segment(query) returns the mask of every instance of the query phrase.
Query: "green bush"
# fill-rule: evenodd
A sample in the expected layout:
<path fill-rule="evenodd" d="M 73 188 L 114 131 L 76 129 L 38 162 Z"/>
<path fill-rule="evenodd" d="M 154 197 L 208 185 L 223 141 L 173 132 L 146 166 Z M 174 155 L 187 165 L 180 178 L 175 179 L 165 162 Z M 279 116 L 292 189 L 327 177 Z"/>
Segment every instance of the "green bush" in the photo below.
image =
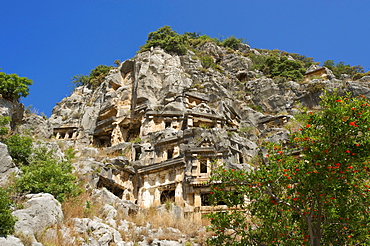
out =
<path fill-rule="evenodd" d="M 21 97 L 25 97 L 29 95 L 29 86 L 33 84 L 33 81 L 25 77 L 20 77 L 16 74 L 7 74 L 3 72 L 0 72 L 0 93 L 2 97 L 8 100 L 17 100 Z"/>
<path fill-rule="evenodd" d="M 170 53 L 174 53 L 180 55 L 185 55 L 189 46 L 188 37 L 197 37 L 196 33 L 191 35 L 188 33 L 185 35 L 180 35 L 169 26 L 165 26 L 160 28 L 156 31 L 149 33 L 147 41 L 140 49 L 139 52 L 149 51 L 152 47 L 161 47 L 165 52 Z"/>
<path fill-rule="evenodd" d="M 246 43 L 244 39 L 242 38 L 237 38 L 234 36 L 230 36 L 232 37 L 229 37 L 223 40 L 221 43 L 224 47 L 228 47 L 234 50 L 237 50 L 238 44 L 245 43 Z"/>
<path fill-rule="evenodd" d="M 3 138 L 4 135 L 8 134 L 8 127 L 5 126 L 9 124 L 11 120 L 10 121 L 10 117 L 6 117 L 0 116 L 0 141 L 4 141 Z"/>
<path fill-rule="evenodd" d="M 213 64 L 215 64 L 213 57 L 206 55 L 202 56 L 200 58 L 201 63 L 204 68 L 209 68 L 213 66 Z"/>
<path fill-rule="evenodd" d="M 303 79 L 306 71 L 303 67 L 301 62 L 293 60 L 289 60 L 287 56 L 279 57 L 278 55 L 274 55 L 264 56 L 260 55 L 250 54 L 249 56 L 254 64 L 253 68 L 262 71 L 267 77 L 271 77 L 273 78 L 278 77 L 282 77 L 290 79 L 295 81 L 299 81 Z"/>
<path fill-rule="evenodd" d="M 10 198 L 9 195 L 4 189 L 0 188 L 0 235 L 8 235 L 13 233 L 14 229 L 14 225 L 16 221 L 16 218 L 12 215 L 12 211 L 11 208 L 13 204 L 13 203 Z"/>
<path fill-rule="evenodd" d="M 75 75 L 72 79 L 72 85 L 73 83 L 76 87 L 84 85 L 88 85 L 90 88 L 95 89 L 101 85 L 104 81 L 105 78 L 109 72 L 112 67 L 112 66 L 103 65 L 99 65 L 91 71 L 89 75 L 84 75 L 78 74 L 80 75 Z"/>
<path fill-rule="evenodd" d="M 9 154 L 13 159 L 13 160 L 17 166 L 25 165 L 29 165 L 28 159 L 32 152 L 32 138 L 28 136 L 18 135 L 20 134 L 15 134 L 4 140 L 4 141 L 8 148 Z"/>
<path fill-rule="evenodd" d="M 324 62 L 323 65 L 324 66 L 330 69 L 337 78 L 340 78 L 341 74 L 355 75 L 357 73 L 362 73 L 364 72 L 363 67 L 359 65 L 355 66 L 347 65 L 349 64 L 344 64 L 344 62 L 335 63 L 333 60 L 328 60 Z"/>
<path fill-rule="evenodd" d="M 359 73 L 361 72 L 354 74 L 354 75 L 352 79 L 354 80 L 358 80 L 365 76 L 370 76 L 370 71 L 369 71 L 365 73 Z"/>
<path fill-rule="evenodd" d="M 52 194 L 56 199 L 62 202 L 69 196 L 76 196 L 81 192 L 76 182 L 76 177 L 72 174 L 71 153 L 67 153 L 67 157 L 66 160 L 60 161 L 54 156 L 54 151 L 46 149 L 45 147 L 34 149 L 34 152 L 30 159 L 30 164 L 27 166 L 21 166 L 22 175 L 16 182 L 17 191 L 23 193 L 38 193 L 43 192 Z"/>

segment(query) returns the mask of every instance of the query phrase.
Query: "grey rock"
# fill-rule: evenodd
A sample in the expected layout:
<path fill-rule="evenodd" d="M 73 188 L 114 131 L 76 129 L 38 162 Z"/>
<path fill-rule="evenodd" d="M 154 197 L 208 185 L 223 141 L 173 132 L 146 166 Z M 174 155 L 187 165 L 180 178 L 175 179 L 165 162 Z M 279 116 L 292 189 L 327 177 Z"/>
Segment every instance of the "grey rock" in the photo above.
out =
<path fill-rule="evenodd" d="M 7 145 L 4 144 L 0 142 L 0 186 L 5 185 L 12 174 L 16 174 L 15 175 L 19 173 L 19 169 L 16 166 L 12 160 L 12 159 L 8 152 Z"/>
<path fill-rule="evenodd" d="M 114 243 L 117 245 L 124 245 L 120 234 L 117 230 L 110 226 L 98 220 L 92 220 L 88 218 L 75 218 L 74 220 L 73 218 L 75 231 L 76 231 L 82 234 L 87 234 L 87 238 L 81 238 L 79 240 L 83 241 L 82 245 L 87 245 L 108 246 Z"/>
<path fill-rule="evenodd" d="M 119 198 L 105 188 L 101 188 L 103 189 L 94 189 L 93 192 L 93 198 L 99 201 L 99 200 L 111 205 L 118 211 L 124 215 L 124 216 L 128 216 L 129 214 L 133 214 L 137 213 L 138 209 L 138 206 L 131 202 L 132 201 L 123 200 Z"/>
<path fill-rule="evenodd" d="M 16 237 L 12 235 L 9 235 L 5 237 L 0 237 L 0 245 L 5 246 L 24 246 L 24 245 L 19 238 Z"/>
<path fill-rule="evenodd" d="M 370 82 L 370 76 L 364 76 L 359 80 L 362 82 Z"/>
<path fill-rule="evenodd" d="M 249 52 L 251 48 L 250 47 L 249 45 L 242 43 L 241 43 L 237 45 L 237 50 L 243 53 L 245 53 Z"/>
<path fill-rule="evenodd" d="M 23 119 L 20 126 L 19 127 L 21 131 L 22 132 L 26 132 L 32 134 L 32 135 L 38 137 L 36 138 L 46 139 L 50 138 L 52 135 L 52 129 L 50 123 L 40 115 L 32 115 Z"/>
<path fill-rule="evenodd" d="M 24 105 L 16 101 L 10 101 L 3 98 L 0 93 L 0 116 L 6 116 L 11 118 L 11 128 L 14 129 L 15 125 L 20 123 L 23 117 L 24 113 Z"/>
<path fill-rule="evenodd" d="M 18 219 L 14 226 L 15 234 L 21 234 L 28 235 L 36 241 L 34 237 L 35 233 L 41 232 L 44 229 L 51 226 L 61 222 L 64 216 L 61 208 L 61 204 L 51 195 L 46 193 L 41 193 L 39 194 L 30 194 L 25 197 L 30 199 L 23 204 L 24 209 L 17 210 L 12 213 Z"/>

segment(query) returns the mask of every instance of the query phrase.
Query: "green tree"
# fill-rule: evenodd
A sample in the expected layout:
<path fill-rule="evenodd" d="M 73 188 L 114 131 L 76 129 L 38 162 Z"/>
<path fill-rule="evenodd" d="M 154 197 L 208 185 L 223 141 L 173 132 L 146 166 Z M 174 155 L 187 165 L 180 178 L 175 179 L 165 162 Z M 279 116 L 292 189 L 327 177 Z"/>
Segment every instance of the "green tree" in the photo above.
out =
<path fill-rule="evenodd" d="M 33 81 L 25 77 L 20 77 L 16 74 L 7 74 L 3 72 L 0 72 L 0 93 L 2 97 L 8 100 L 17 100 L 21 97 L 25 97 L 29 95 L 29 86 L 33 84 Z"/>
<path fill-rule="evenodd" d="M 369 229 L 370 225 L 370 199 L 369 195 L 370 189 L 369 177 L 370 165 L 370 102 L 368 98 L 360 97 L 340 96 L 336 94 L 328 94 L 322 98 L 321 106 L 322 110 L 316 113 L 309 112 L 307 121 L 300 131 L 293 134 L 288 148 L 268 142 L 264 147 L 269 152 L 266 156 L 268 163 L 257 167 L 255 171 L 231 170 L 221 168 L 215 172 L 211 180 L 214 184 L 211 197 L 213 204 L 222 201 L 230 208 L 235 208 L 226 213 L 219 212 L 208 215 L 212 223 L 209 229 L 215 232 L 215 236 L 209 239 L 210 245 L 349 245 L 370 245 Z"/>
<path fill-rule="evenodd" d="M 169 26 L 163 26 L 156 31 L 149 33 L 148 38 L 146 43 L 141 47 L 139 52 L 149 51 L 152 47 L 161 47 L 165 52 L 170 53 L 174 53 L 180 55 L 185 55 L 189 46 L 188 37 L 197 37 L 197 35 L 193 33 L 186 33 L 186 35 L 180 35 Z"/>
<path fill-rule="evenodd" d="M 92 89 L 96 89 L 98 87 L 103 83 L 105 78 L 108 74 L 109 72 L 112 68 L 112 66 L 103 65 L 99 65 L 91 71 L 89 75 L 83 75 L 79 74 L 74 76 L 72 79 L 72 84 L 77 87 L 80 86 L 86 85 L 92 88 Z"/>
<path fill-rule="evenodd" d="M 16 181 L 16 185 L 18 192 L 25 193 L 29 192 L 34 193 L 44 192 L 52 194 L 56 199 L 62 202 L 69 196 L 75 196 L 79 194 L 80 190 L 76 182 L 76 178 L 72 173 L 72 166 L 70 157 L 60 162 L 54 155 L 54 150 L 49 150 L 43 147 L 39 148 L 35 149 L 30 159 L 30 164 L 27 166 L 21 166 L 22 176 Z"/>
<path fill-rule="evenodd" d="M 355 66 L 352 66 L 348 64 L 344 64 L 344 62 L 335 63 L 334 60 L 328 60 L 324 62 L 323 65 L 324 66 L 330 69 L 337 78 L 340 78 L 341 74 L 355 75 L 357 73 L 363 73 L 364 71 L 363 67 L 359 65 Z"/>
<path fill-rule="evenodd" d="M 16 221 L 16 219 L 12 214 L 12 212 L 11 207 L 14 205 L 9 196 L 9 195 L 4 189 L 0 188 L 0 235 L 8 235 L 14 232 L 14 225 Z"/>

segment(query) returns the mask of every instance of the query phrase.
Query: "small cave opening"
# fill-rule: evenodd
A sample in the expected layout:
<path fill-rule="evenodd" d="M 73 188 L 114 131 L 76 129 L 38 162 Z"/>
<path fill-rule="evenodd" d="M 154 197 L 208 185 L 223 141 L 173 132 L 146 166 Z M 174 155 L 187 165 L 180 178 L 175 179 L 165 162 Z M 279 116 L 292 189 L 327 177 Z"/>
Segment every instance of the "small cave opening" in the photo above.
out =
<path fill-rule="evenodd" d="M 201 206 L 209 206 L 211 205 L 210 200 L 209 193 L 202 193 L 200 194 L 201 200 Z"/>
<path fill-rule="evenodd" d="M 167 152 L 167 159 L 172 159 L 173 157 L 174 149 L 172 148 L 173 149 L 168 149 Z"/>
<path fill-rule="evenodd" d="M 97 184 L 97 188 L 101 188 L 105 187 L 105 188 L 116 196 L 120 198 L 122 198 L 123 192 L 124 194 L 124 189 L 122 188 L 118 185 L 112 180 L 105 178 L 101 176 L 100 176 Z"/>
<path fill-rule="evenodd" d="M 142 153 L 142 151 L 141 146 L 138 146 L 134 147 L 135 152 L 135 156 L 134 160 L 137 161 L 139 160 Z"/>
<path fill-rule="evenodd" d="M 163 190 L 161 193 L 160 200 L 162 205 L 163 204 L 167 202 L 171 202 L 171 203 L 175 202 L 175 190 Z"/>
<path fill-rule="evenodd" d="M 166 121 L 165 124 L 165 128 L 170 128 L 171 126 L 171 122 L 170 121 Z"/>
<path fill-rule="evenodd" d="M 207 161 L 208 160 L 200 160 L 200 173 L 206 173 L 208 172 Z"/>

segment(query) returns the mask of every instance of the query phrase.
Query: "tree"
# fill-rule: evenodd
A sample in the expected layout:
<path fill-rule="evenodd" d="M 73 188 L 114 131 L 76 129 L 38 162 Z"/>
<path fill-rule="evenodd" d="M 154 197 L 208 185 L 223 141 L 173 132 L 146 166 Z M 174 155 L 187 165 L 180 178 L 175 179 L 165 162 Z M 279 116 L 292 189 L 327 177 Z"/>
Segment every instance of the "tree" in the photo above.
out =
<path fill-rule="evenodd" d="M 61 161 L 54 157 L 54 151 L 46 149 L 44 146 L 39 148 L 35 149 L 30 159 L 30 164 L 27 166 L 21 166 L 22 176 L 16 181 L 16 185 L 18 192 L 25 193 L 29 192 L 34 193 L 38 193 L 43 192 L 52 194 L 58 201 L 62 202 L 69 196 L 75 196 L 79 194 L 80 190 L 76 182 L 76 178 L 72 173 L 71 157 Z M 70 154 L 66 156 L 71 156 L 71 152 Z"/>
<path fill-rule="evenodd" d="M 12 211 L 11 208 L 13 205 L 13 203 L 10 198 L 9 195 L 4 189 L 0 188 L 0 235 L 7 235 L 13 233 L 14 229 L 14 225 L 16 221 L 16 218 L 12 215 Z"/>
<path fill-rule="evenodd" d="M 74 76 L 72 79 L 72 85 L 73 83 L 76 87 L 81 86 L 86 85 L 92 87 L 90 88 L 95 89 L 98 87 L 103 83 L 105 78 L 108 74 L 112 66 L 102 65 L 98 65 L 97 67 L 92 70 L 91 71 L 89 75 L 83 75 L 79 74 Z"/>
<path fill-rule="evenodd" d="M 328 60 L 324 62 L 323 65 L 324 66 L 330 69 L 337 78 L 340 78 L 341 74 L 355 75 L 357 73 L 363 73 L 364 71 L 363 67 L 359 65 L 353 66 L 346 64 L 344 64 L 344 62 L 335 63 L 334 60 Z"/>
<path fill-rule="evenodd" d="M 21 97 L 25 97 L 29 95 L 29 86 L 33 84 L 33 81 L 25 77 L 20 77 L 16 74 L 7 74 L 3 72 L 0 72 L 0 93 L 2 97 L 8 100 L 17 100 Z"/>
<path fill-rule="evenodd" d="M 189 46 L 188 37 L 197 37 L 197 34 L 192 34 L 186 33 L 186 35 L 180 35 L 169 26 L 163 26 L 156 31 L 149 33 L 148 38 L 146 43 L 141 47 L 139 52 L 149 51 L 152 47 L 161 47 L 165 52 L 170 53 L 174 53 L 180 55 L 185 55 Z"/>
<path fill-rule="evenodd" d="M 263 147 L 269 152 L 266 156 L 268 163 L 257 167 L 255 171 L 231 170 L 220 168 L 213 175 L 211 179 L 213 183 L 210 199 L 215 204 L 223 201 L 231 210 L 226 213 L 218 212 L 207 215 L 211 222 L 209 229 L 215 232 L 215 236 L 209 239 L 210 245 L 349 245 L 369 245 L 370 241 L 370 199 L 369 195 L 370 189 L 369 177 L 370 161 L 370 99 L 363 97 L 352 97 L 348 95 L 340 96 L 335 93 L 326 95 L 322 99 L 321 106 L 322 110 L 317 112 L 308 112 L 308 119 L 301 131 L 292 134 L 289 146 L 285 147 L 272 143 L 266 143 Z"/>

